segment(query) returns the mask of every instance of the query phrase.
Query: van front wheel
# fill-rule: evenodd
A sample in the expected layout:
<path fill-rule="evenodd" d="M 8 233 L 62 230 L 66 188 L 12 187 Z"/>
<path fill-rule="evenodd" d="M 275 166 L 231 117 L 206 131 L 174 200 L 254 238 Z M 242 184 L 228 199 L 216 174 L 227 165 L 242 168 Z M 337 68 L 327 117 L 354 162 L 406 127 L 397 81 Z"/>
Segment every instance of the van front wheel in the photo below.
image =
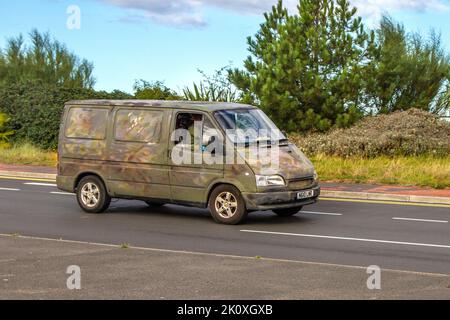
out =
<path fill-rule="evenodd" d="M 239 224 L 245 220 L 247 216 L 247 212 L 244 200 L 240 192 L 236 187 L 229 185 L 221 185 L 214 189 L 210 196 L 208 206 L 212 216 L 215 221 L 219 223 L 233 225 Z"/>
<path fill-rule="evenodd" d="M 90 213 L 101 213 L 105 211 L 110 205 L 111 199 L 107 192 L 104 184 L 101 179 L 96 176 L 85 176 L 79 183 L 77 187 L 77 200 L 80 206 L 85 212 Z"/>

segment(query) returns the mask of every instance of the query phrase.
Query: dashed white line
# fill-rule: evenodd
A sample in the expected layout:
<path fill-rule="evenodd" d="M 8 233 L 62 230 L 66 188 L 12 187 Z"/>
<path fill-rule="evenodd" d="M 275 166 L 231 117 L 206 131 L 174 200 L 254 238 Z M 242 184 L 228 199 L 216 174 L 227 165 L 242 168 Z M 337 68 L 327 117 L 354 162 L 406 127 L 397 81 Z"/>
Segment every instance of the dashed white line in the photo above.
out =
<path fill-rule="evenodd" d="M 0 188 L 0 190 L 5 191 L 20 191 L 20 189 L 12 188 Z"/>
<path fill-rule="evenodd" d="M 28 182 L 30 183 L 23 183 L 26 185 L 41 186 L 55 187 L 57 186 L 56 184 L 44 183 Z"/>
<path fill-rule="evenodd" d="M 448 221 L 444 220 L 438 220 L 424 219 L 408 218 L 396 217 L 391 218 L 394 220 L 415 221 L 416 222 L 426 222 L 443 223 L 448 223 Z"/>
<path fill-rule="evenodd" d="M 313 214 L 318 215 L 326 215 L 337 216 L 341 216 L 344 214 L 338 213 L 334 213 L 322 212 L 306 211 L 301 211 L 301 213 Z"/>
<path fill-rule="evenodd" d="M 292 233 L 276 232 L 267 231 L 251 230 L 240 230 L 241 232 L 252 233 L 267 234 L 274 235 L 291 236 L 313 238 L 329 239 L 338 240 L 356 241 L 363 242 L 379 243 L 388 244 L 392 244 L 414 246 L 429 247 L 450 249 L 450 245 L 432 244 L 421 243 L 407 242 L 398 241 L 382 240 L 375 239 L 355 238 L 349 237 L 329 236 L 323 235 L 301 234 Z"/>
<path fill-rule="evenodd" d="M 75 195 L 73 193 L 61 192 L 50 192 L 51 194 L 62 195 Z"/>

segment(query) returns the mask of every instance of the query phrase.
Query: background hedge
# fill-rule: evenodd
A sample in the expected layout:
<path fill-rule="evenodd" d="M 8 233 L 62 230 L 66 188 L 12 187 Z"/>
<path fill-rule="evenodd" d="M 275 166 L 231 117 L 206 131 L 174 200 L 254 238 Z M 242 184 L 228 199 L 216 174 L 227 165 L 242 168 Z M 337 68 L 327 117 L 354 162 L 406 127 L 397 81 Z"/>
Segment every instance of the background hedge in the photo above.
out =
<path fill-rule="evenodd" d="M 6 125 L 6 129 L 13 130 L 15 134 L 10 138 L 12 143 L 28 142 L 45 149 L 56 149 L 60 122 L 62 112 L 65 102 L 70 100 L 87 99 L 129 99 L 133 96 L 119 91 L 114 91 L 110 93 L 102 91 L 98 92 L 91 89 L 75 88 L 69 88 L 46 84 L 36 81 L 8 85 L 0 87 L 0 112 L 7 114 L 10 119 Z"/>

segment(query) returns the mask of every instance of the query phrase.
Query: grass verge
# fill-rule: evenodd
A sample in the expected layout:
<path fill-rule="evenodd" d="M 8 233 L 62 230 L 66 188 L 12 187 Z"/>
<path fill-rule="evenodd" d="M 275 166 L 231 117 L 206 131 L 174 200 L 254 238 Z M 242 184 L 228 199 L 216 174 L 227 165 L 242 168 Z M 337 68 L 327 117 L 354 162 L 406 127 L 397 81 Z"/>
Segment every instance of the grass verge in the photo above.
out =
<path fill-rule="evenodd" d="M 57 156 L 56 152 L 43 150 L 32 145 L 28 143 L 24 143 L 26 144 L 15 145 L 9 148 L 4 148 L 0 149 L 0 163 L 6 164 L 21 165 L 31 165 L 52 166 L 56 166 L 57 162 Z"/>
<path fill-rule="evenodd" d="M 450 156 L 444 157 L 423 156 L 411 157 L 391 157 L 382 156 L 370 159 L 358 157 L 343 158 L 334 156 L 317 155 L 311 158 L 322 181 L 386 184 L 412 186 L 429 187 L 439 189 L 450 188 Z"/>

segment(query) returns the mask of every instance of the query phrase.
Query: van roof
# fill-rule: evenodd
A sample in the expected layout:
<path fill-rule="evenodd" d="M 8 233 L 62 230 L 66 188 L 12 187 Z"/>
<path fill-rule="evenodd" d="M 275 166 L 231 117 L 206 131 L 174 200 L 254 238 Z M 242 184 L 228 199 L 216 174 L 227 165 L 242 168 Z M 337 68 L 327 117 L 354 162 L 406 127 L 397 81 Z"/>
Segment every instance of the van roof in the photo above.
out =
<path fill-rule="evenodd" d="M 227 109 L 255 109 L 256 107 L 249 105 L 236 103 L 218 102 L 207 102 L 185 101 L 156 100 L 74 100 L 66 103 L 66 105 L 101 106 L 119 106 L 142 107 L 162 107 L 195 110 L 210 112 Z"/>

